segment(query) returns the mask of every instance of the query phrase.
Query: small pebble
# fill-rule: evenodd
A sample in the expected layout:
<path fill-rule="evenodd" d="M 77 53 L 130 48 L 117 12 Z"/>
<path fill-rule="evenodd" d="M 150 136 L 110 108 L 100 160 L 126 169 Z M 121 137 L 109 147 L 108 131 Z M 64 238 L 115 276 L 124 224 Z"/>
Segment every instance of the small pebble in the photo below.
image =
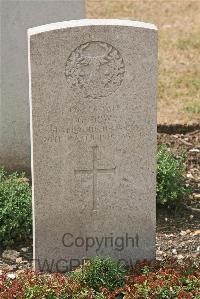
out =
<path fill-rule="evenodd" d="M 172 249 L 172 254 L 176 255 L 177 254 L 177 250 L 176 249 Z"/>
<path fill-rule="evenodd" d="M 185 231 L 181 231 L 180 234 L 182 236 L 186 235 L 188 233 Z"/>
<path fill-rule="evenodd" d="M 184 256 L 180 254 L 180 255 L 177 256 L 178 261 L 179 260 L 184 258 Z"/>
<path fill-rule="evenodd" d="M 25 253 L 28 252 L 28 247 L 25 247 L 21 248 L 21 251 Z"/>
<path fill-rule="evenodd" d="M 22 263 L 22 257 L 18 257 L 16 260 L 16 262 L 17 264 Z"/>
<path fill-rule="evenodd" d="M 190 173 L 189 172 L 186 176 L 188 177 L 186 178 L 193 178 L 193 175 Z"/>
<path fill-rule="evenodd" d="M 17 276 L 13 273 L 9 273 L 8 272 L 7 277 L 11 279 L 15 279 L 16 277 Z"/>
<path fill-rule="evenodd" d="M 196 148 L 193 148 L 188 151 L 190 152 L 200 152 L 200 150 Z"/>

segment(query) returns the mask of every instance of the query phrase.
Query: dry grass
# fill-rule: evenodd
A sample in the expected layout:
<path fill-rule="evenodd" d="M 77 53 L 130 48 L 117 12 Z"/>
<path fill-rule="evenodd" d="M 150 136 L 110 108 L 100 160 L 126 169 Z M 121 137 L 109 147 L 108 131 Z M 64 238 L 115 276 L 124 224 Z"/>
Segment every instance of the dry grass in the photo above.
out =
<path fill-rule="evenodd" d="M 200 121 L 200 0 L 194 1 L 178 0 L 174 1 L 160 0 L 145 0 L 87 0 L 87 18 L 120 18 L 144 21 L 156 24 L 159 29 L 159 72 L 158 95 L 158 123 L 196 123 Z"/>

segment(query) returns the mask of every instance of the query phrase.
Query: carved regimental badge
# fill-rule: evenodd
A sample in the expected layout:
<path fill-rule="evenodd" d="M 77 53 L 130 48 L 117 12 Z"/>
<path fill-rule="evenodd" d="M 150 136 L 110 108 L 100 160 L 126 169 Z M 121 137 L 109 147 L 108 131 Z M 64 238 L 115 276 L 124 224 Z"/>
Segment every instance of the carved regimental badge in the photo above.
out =
<path fill-rule="evenodd" d="M 66 78 L 68 83 L 75 93 L 85 98 L 91 98 L 96 99 L 108 96 L 116 91 L 121 84 L 122 83 L 125 71 L 125 67 L 124 62 L 118 50 L 108 43 L 96 41 L 92 41 L 81 45 L 74 50 L 70 55 L 67 61 L 65 71 Z"/>

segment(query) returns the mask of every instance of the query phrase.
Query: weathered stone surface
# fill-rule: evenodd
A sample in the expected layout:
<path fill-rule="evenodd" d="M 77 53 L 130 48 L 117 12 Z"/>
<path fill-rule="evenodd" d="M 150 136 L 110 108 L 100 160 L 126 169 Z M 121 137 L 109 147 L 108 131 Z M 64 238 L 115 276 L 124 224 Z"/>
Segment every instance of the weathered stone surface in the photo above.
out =
<path fill-rule="evenodd" d="M 28 91 L 28 73 L 27 29 L 31 27 L 42 25 L 48 23 L 66 20 L 84 18 L 85 16 L 85 0 L 16 0 L 0 0 L 1 28 L 0 59 L 1 59 L 0 74 L 1 85 L 0 104 L 0 165 L 4 165 L 7 169 L 13 169 L 26 170 L 30 172 L 31 165 L 30 152 L 30 141 Z"/>
<path fill-rule="evenodd" d="M 80 20 L 37 27 L 29 30 L 29 46 L 30 92 L 32 123 L 32 164 L 34 207 L 34 248 L 35 268 L 41 270 L 64 271 L 79 263 L 84 259 L 96 255 L 111 256 L 118 259 L 123 259 L 127 263 L 133 263 L 138 259 L 155 258 L 155 194 L 156 110 L 157 33 L 154 25 L 122 20 Z"/>

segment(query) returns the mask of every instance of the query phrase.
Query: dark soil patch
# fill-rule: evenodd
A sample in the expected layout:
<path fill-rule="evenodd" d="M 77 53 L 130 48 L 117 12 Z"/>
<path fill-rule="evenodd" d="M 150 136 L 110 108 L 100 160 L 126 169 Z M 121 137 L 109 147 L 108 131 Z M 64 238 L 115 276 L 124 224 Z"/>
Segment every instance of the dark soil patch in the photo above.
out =
<path fill-rule="evenodd" d="M 186 124 L 174 124 L 170 125 L 164 124 L 159 124 L 157 127 L 157 131 L 158 133 L 175 134 L 186 134 L 192 132 L 199 131 L 200 129 L 200 124 L 194 124 L 190 125 Z"/>

